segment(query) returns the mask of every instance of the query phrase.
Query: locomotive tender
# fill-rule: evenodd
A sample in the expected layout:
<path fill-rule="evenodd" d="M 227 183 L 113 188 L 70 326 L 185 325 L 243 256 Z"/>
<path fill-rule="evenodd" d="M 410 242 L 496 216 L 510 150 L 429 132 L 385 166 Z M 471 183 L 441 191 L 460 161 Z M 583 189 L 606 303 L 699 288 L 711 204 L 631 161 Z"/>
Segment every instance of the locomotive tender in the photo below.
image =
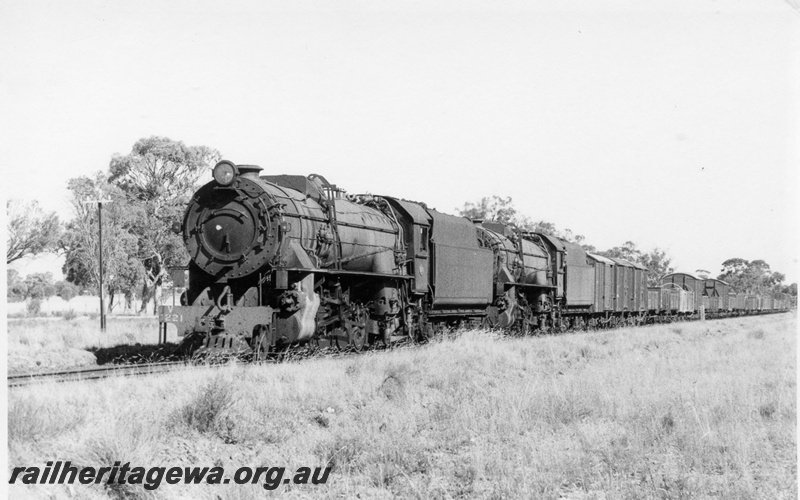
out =
<path fill-rule="evenodd" d="M 640 323 L 649 318 L 694 314 L 703 295 L 718 313 L 735 310 L 737 300 L 723 282 L 700 285 L 665 276 L 664 287 L 647 288 L 647 270 L 640 265 L 587 253 L 578 245 L 541 233 L 520 232 L 509 226 L 443 214 L 420 203 L 387 196 L 348 195 L 321 176 L 259 175 L 261 167 L 221 161 L 213 169 L 213 180 L 196 191 L 176 232 L 181 232 L 191 258 L 188 268 L 189 284 L 179 306 L 160 306 L 160 328 L 166 338 L 167 323 L 176 325 L 179 335 L 201 340 L 201 351 L 246 354 L 259 360 L 281 346 L 309 342 L 361 350 L 365 345 L 405 338 L 422 341 L 444 327 L 466 324 L 516 329 L 522 332 L 564 330 L 568 328 Z M 788 300 L 775 300 L 769 308 L 788 308 Z"/>

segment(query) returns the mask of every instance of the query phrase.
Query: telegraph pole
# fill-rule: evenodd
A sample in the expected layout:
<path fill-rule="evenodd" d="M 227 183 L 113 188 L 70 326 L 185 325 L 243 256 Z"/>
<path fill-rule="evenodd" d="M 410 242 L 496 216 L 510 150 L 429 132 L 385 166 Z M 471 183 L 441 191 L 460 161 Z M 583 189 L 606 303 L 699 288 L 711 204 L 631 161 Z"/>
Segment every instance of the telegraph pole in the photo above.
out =
<path fill-rule="evenodd" d="M 97 203 L 98 207 L 99 242 L 99 285 L 100 307 L 100 326 L 101 332 L 106 332 L 106 319 L 104 306 L 103 268 L 103 260 L 102 229 L 102 209 L 103 203 L 110 203 L 113 201 L 109 199 L 99 199 L 87 200 L 83 203 Z"/>

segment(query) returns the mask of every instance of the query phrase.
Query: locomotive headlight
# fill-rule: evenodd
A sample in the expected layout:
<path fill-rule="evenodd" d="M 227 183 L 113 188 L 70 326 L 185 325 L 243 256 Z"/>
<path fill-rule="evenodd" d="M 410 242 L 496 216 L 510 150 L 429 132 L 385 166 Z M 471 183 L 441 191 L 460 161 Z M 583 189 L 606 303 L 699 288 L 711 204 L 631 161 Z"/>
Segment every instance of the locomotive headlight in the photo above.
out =
<path fill-rule="evenodd" d="M 234 164 L 228 161 L 221 161 L 213 168 L 213 177 L 216 182 L 221 185 L 226 186 L 230 185 L 233 181 L 236 175 L 236 168 Z"/>

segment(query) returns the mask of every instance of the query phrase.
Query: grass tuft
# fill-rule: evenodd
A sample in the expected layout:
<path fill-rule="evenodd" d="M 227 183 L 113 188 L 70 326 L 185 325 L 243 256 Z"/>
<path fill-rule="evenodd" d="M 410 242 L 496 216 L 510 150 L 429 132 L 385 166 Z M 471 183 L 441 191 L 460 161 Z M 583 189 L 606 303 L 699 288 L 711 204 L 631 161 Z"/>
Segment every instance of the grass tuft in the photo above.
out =
<path fill-rule="evenodd" d="M 352 436 L 346 436 L 338 435 L 326 441 L 319 443 L 315 449 L 315 453 L 321 461 L 323 467 L 331 467 L 333 471 L 342 474 L 348 474 L 353 472 L 357 467 L 357 460 L 362 452 L 364 446 L 359 438 Z"/>
<path fill-rule="evenodd" d="M 9 401 L 8 412 L 8 435 L 9 443 L 30 443 L 55 438 L 81 426 L 85 420 L 85 412 L 78 411 L 74 408 L 69 408 L 66 412 L 43 401 L 36 399 L 21 399 L 13 398 Z"/>
<path fill-rule="evenodd" d="M 155 463 L 159 447 L 159 435 L 149 426 L 136 409 L 131 409 L 127 412 L 121 413 L 92 435 L 87 438 L 72 460 L 79 467 L 112 466 L 115 462 L 130 463 L 130 467 L 145 466 Z M 101 485 L 108 497 L 114 499 L 145 499 L 156 498 L 156 492 L 145 489 L 143 484 L 119 484 L 115 482 L 109 485 L 105 480 Z"/>
<path fill-rule="evenodd" d="M 671 434 L 675 426 L 675 421 L 671 412 L 669 412 L 663 416 L 661 420 L 661 428 L 665 434 Z"/>
<path fill-rule="evenodd" d="M 330 422 L 329 418 L 321 414 L 318 414 L 313 417 L 312 421 L 321 427 L 325 428 L 329 428 Z"/>
<path fill-rule="evenodd" d="M 765 404 L 760 406 L 758 411 L 761 417 L 765 419 L 773 419 L 775 415 L 777 407 L 776 407 L 775 403 L 769 402 L 771 403 Z"/>
<path fill-rule="evenodd" d="M 234 393 L 231 384 L 222 377 L 213 377 L 208 383 L 200 387 L 196 394 L 180 409 L 180 417 L 185 425 L 201 433 L 206 433 L 214 431 L 229 435 L 231 430 L 232 422 L 225 419 L 225 413 L 234 403 Z"/>

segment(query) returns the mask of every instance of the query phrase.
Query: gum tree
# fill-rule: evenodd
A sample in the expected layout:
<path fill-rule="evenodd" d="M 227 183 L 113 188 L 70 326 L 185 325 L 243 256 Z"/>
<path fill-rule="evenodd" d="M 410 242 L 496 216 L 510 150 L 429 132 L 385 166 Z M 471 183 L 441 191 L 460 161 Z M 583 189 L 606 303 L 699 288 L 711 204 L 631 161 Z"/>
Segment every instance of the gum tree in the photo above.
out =
<path fill-rule="evenodd" d="M 110 161 L 108 182 L 123 193 L 129 206 L 136 207 L 136 216 L 130 231 L 137 239 L 135 256 L 141 264 L 142 278 L 141 293 L 142 303 L 140 313 L 144 312 L 148 303 L 152 300 L 154 304 L 154 313 L 160 297 L 160 290 L 170 266 L 184 265 L 188 260 L 181 238 L 170 231 L 174 221 L 180 221 L 189 198 L 198 186 L 201 178 L 221 157 L 220 152 L 205 146 L 187 146 L 182 142 L 163 137 L 154 136 L 137 141 L 128 155 L 114 155 Z"/>
<path fill-rule="evenodd" d="M 56 248 L 60 229 L 59 219 L 55 212 L 46 212 L 42 210 L 37 201 L 24 202 L 19 200 L 7 200 L 7 265 L 28 255 L 33 255 Z"/>

